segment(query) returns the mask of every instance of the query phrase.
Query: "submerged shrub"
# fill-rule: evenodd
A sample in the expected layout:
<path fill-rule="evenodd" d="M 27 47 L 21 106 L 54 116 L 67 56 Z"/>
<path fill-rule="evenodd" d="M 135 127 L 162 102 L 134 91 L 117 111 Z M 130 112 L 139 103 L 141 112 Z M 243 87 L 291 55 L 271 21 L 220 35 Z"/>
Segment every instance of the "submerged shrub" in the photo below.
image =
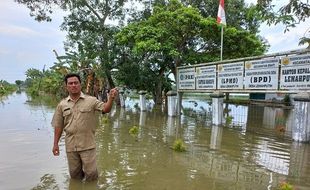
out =
<path fill-rule="evenodd" d="M 136 126 L 134 126 L 130 128 L 129 133 L 129 134 L 133 135 L 137 135 L 139 131 L 139 128 Z"/>
<path fill-rule="evenodd" d="M 226 125 L 230 125 L 232 123 L 233 117 L 231 116 L 227 116 L 226 119 Z"/>
<path fill-rule="evenodd" d="M 173 150 L 180 152 L 184 152 L 186 150 L 184 142 L 180 139 L 176 139 L 178 140 L 175 140 L 173 146 Z"/>
<path fill-rule="evenodd" d="M 102 117 L 101 120 L 102 125 L 104 123 L 108 123 L 108 117 Z"/>
<path fill-rule="evenodd" d="M 294 189 L 293 185 L 292 185 L 287 182 L 284 182 L 280 183 L 280 184 L 277 189 L 280 190 L 294 190 Z"/>

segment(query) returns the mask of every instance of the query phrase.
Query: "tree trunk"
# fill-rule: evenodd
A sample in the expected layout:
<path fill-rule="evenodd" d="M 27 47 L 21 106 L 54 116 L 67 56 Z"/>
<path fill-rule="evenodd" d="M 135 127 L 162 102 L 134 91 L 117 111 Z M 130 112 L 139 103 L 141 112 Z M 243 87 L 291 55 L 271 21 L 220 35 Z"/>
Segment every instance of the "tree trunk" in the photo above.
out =
<path fill-rule="evenodd" d="M 155 104 L 160 105 L 162 104 L 162 91 L 163 83 L 162 79 L 164 75 L 164 69 L 160 69 L 158 77 L 158 83 L 156 83 L 156 87 L 155 91 L 154 100 Z"/>
<path fill-rule="evenodd" d="M 159 81 L 156 85 L 156 88 L 154 100 L 155 104 L 160 105 L 162 104 L 162 82 L 160 79 Z"/>

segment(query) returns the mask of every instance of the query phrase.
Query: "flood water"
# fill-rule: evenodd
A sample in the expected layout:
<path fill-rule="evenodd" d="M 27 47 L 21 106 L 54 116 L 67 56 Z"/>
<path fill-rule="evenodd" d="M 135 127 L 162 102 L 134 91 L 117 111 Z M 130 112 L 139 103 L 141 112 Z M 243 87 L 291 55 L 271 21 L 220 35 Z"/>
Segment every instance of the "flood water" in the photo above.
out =
<path fill-rule="evenodd" d="M 226 105 L 225 116 L 231 116 L 231 121 L 220 127 L 211 125 L 211 104 L 204 100 L 183 99 L 183 114 L 179 117 L 168 117 L 161 107 L 155 107 L 149 102 L 147 112 L 140 112 L 137 106 L 138 100 L 128 100 L 125 108 L 114 107 L 108 115 L 101 116 L 96 135 L 97 145 L 97 163 L 100 176 L 98 182 L 88 183 L 72 180 L 68 176 L 67 162 L 64 150 L 64 142 L 61 138 L 61 154 L 57 157 L 52 156 L 53 132 L 50 122 L 54 111 L 55 103 L 31 100 L 25 93 L 16 93 L 0 100 L 0 189 L 7 190 L 44 190 L 48 189 L 71 190 L 111 189 L 138 190 L 231 190 L 263 190 L 276 189 L 279 183 L 287 182 L 299 190 L 310 189 L 310 147 L 308 143 L 299 143 L 292 141 L 292 110 L 285 110 L 278 108 L 255 106 Z M 173 144 L 176 139 L 182 139 L 186 146 L 186 152 L 177 152 L 172 149 Z M 137 135 L 132 135 L 128 132 L 135 125 L 139 129 Z"/>

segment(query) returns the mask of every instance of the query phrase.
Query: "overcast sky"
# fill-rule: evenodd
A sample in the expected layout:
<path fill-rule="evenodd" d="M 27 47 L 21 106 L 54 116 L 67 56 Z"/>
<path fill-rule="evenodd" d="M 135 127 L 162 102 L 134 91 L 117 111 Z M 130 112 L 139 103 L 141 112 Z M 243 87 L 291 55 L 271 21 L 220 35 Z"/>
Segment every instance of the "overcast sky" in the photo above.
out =
<path fill-rule="evenodd" d="M 30 68 L 42 70 L 45 64 L 47 69 L 52 66 L 56 59 L 55 55 L 52 50 L 55 49 L 60 55 L 64 53 L 63 48 L 63 42 L 65 38 L 65 33 L 60 31 L 59 27 L 62 22 L 62 17 L 61 13 L 56 13 L 51 23 L 47 23 L 45 22 L 39 23 L 29 16 L 29 10 L 24 5 L 20 5 L 11 0 L 0 0 L 0 80 L 5 80 L 11 83 L 15 83 L 15 80 L 26 80 L 25 72 Z M 310 20 L 308 19 L 306 23 L 301 24 L 296 27 L 291 29 L 290 32 L 284 33 L 284 26 L 261 27 L 261 35 L 268 40 L 271 46 L 268 53 L 273 53 L 304 48 L 307 46 L 298 46 L 299 37 L 300 39 L 310 26 Z M 248 2 L 252 2 L 257 0 L 245 0 Z M 229 24 L 229 18 L 226 18 L 228 26 Z"/>

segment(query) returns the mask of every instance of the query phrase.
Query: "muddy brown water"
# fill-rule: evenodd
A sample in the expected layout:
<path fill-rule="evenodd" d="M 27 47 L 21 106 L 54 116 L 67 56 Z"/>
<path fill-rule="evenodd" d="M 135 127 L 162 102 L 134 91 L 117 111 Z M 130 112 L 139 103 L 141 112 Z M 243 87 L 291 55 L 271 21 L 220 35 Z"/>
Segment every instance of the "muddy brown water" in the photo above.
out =
<path fill-rule="evenodd" d="M 140 112 L 137 106 L 138 101 L 132 99 L 127 101 L 126 108 L 114 107 L 111 113 L 101 117 L 96 136 L 97 140 L 97 159 L 100 176 L 98 181 L 91 183 L 77 181 L 69 179 L 63 140 L 61 142 L 61 153 L 59 157 L 54 157 L 51 152 L 53 141 L 53 130 L 50 124 L 55 105 L 32 100 L 24 93 L 15 93 L 0 100 L 0 189 L 7 190 L 42 190 L 51 189 L 90 190 L 94 189 L 171 190 L 226 190 L 275 189 L 281 183 L 285 182 L 291 184 L 297 189 L 310 189 L 310 148 L 308 143 L 298 143 L 291 140 L 292 110 L 259 106 L 246 106 L 226 105 L 226 113 L 232 117 L 231 122 L 221 127 L 211 126 L 210 104 L 204 100 L 183 99 L 183 115 L 179 117 L 168 117 L 161 107 L 155 107 L 149 102 L 147 112 Z M 172 149 L 175 139 L 182 139 L 186 147 L 186 152 L 177 152 Z M 135 125 L 139 129 L 137 135 L 130 135 L 129 130 Z"/>

